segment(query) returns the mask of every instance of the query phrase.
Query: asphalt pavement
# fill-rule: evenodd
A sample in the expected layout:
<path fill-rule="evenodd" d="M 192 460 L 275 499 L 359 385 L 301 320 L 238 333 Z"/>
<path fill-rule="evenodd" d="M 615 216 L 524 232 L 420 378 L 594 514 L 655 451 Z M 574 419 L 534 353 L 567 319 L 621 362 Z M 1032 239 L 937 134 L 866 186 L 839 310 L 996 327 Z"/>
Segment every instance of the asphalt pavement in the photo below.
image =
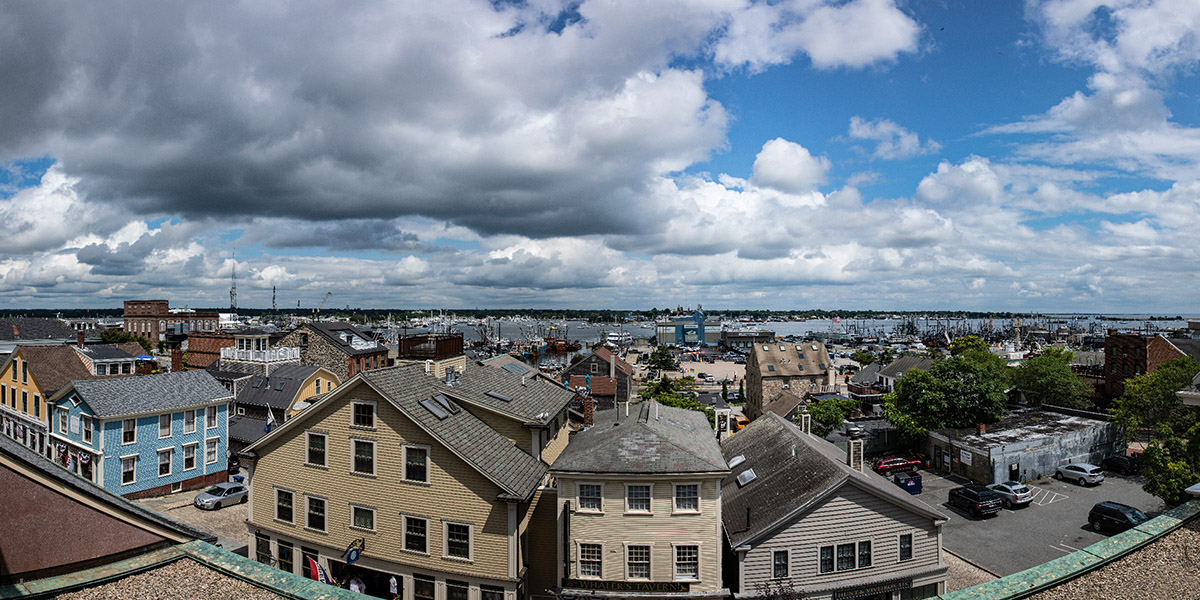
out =
<path fill-rule="evenodd" d="M 1087 521 L 1089 511 L 1094 504 L 1101 501 L 1113 501 L 1137 507 L 1153 518 L 1166 509 L 1162 501 L 1141 489 L 1142 479 L 1106 473 L 1106 480 L 1099 485 L 1087 487 L 1048 478 L 1026 482 L 1034 494 L 1033 502 L 1026 508 L 1003 509 L 996 516 L 978 518 L 948 504 L 949 490 L 967 482 L 959 477 L 948 478 L 923 469 L 923 493 L 915 497 L 950 518 L 943 526 L 943 544 L 945 548 L 1001 576 L 1005 576 L 1033 567 L 1076 551 L 1110 536 L 1110 532 L 1098 533 L 1091 530 Z"/>

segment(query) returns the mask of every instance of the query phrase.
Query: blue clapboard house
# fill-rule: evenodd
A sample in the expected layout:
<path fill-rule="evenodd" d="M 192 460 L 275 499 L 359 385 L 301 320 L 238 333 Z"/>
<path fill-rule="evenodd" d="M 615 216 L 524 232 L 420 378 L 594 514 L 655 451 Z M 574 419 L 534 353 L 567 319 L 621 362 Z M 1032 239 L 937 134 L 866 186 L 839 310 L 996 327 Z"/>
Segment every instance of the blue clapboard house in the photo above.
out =
<path fill-rule="evenodd" d="M 205 370 L 195 370 L 115 379 L 74 381 L 62 388 L 48 401 L 53 462 L 117 494 L 128 497 L 144 497 L 198 488 L 227 480 L 228 412 L 232 394 Z"/>

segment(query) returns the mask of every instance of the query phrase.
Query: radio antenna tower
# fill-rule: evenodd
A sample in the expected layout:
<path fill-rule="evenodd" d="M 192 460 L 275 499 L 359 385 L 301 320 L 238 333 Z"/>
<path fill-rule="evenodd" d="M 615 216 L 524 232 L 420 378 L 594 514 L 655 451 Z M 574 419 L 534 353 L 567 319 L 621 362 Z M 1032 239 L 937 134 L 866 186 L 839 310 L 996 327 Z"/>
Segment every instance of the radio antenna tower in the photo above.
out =
<path fill-rule="evenodd" d="M 276 288 L 277 287 L 273 286 L 272 291 L 272 312 L 277 313 L 278 311 L 276 303 Z"/>
<path fill-rule="evenodd" d="M 231 286 L 229 294 L 230 294 L 230 305 L 231 311 L 237 311 L 237 300 L 236 277 L 236 251 L 233 254 L 233 268 L 231 272 Z"/>

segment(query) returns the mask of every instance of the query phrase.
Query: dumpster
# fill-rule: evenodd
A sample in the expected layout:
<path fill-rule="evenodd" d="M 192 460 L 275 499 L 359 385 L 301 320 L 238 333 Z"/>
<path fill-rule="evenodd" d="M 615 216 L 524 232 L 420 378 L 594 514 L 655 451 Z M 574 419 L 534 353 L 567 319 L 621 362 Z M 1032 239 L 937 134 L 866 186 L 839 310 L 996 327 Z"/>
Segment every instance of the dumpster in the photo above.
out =
<path fill-rule="evenodd" d="M 906 472 L 894 474 L 892 478 L 894 483 L 912 495 L 920 494 L 922 490 L 922 478 L 920 474 L 915 471 L 908 471 Z"/>
<path fill-rule="evenodd" d="M 237 483 L 241 484 L 244 483 L 244 476 L 240 475 L 234 475 L 232 479 Z"/>

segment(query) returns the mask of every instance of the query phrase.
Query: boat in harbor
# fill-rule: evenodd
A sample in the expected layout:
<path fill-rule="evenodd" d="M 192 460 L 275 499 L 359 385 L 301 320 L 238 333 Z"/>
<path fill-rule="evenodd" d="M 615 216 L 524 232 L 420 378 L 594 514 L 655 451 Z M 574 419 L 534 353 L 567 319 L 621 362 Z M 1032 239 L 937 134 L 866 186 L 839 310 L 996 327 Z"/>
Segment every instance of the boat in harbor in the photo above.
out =
<path fill-rule="evenodd" d="M 610 343 L 620 345 L 626 345 L 632 343 L 632 334 L 623 330 L 617 330 L 608 333 L 606 340 Z"/>

